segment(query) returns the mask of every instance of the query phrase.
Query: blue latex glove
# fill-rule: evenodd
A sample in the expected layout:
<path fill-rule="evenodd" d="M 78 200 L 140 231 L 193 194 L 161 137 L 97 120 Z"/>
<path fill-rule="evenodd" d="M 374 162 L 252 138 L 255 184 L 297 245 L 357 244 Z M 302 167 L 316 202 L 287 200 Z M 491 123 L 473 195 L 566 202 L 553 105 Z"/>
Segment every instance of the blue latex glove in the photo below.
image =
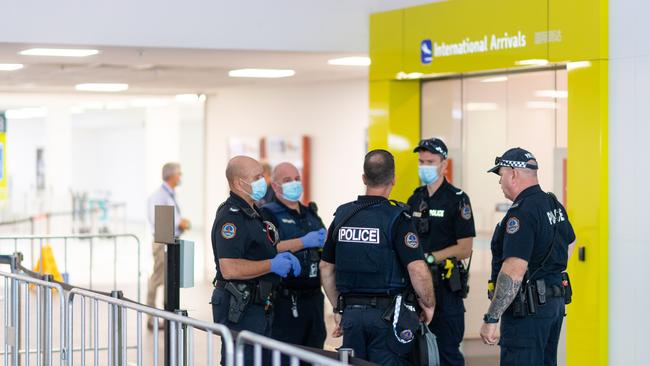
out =
<path fill-rule="evenodd" d="M 295 259 L 293 255 L 287 252 L 283 252 L 277 254 L 271 261 L 271 272 L 276 274 L 283 278 L 286 277 L 294 265 L 292 258 Z"/>
<path fill-rule="evenodd" d="M 323 248 L 326 236 L 326 231 L 324 228 L 318 229 L 320 230 L 310 232 L 299 239 L 302 241 L 304 249 L 311 248 Z"/>
<path fill-rule="evenodd" d="M 295 256 L 291 254 L 290 256 L 291 262 L 291 266 L 294 276 L 297 277 L 300 275 L 301 271 L 301 266 L 299 260 Z"/>

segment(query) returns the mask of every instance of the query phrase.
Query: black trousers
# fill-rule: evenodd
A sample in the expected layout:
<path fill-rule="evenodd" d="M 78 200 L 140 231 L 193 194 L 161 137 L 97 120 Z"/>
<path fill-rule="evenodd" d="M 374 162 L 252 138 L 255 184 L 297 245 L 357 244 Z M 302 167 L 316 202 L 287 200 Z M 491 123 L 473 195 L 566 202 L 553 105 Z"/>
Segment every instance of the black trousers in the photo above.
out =
<path fill-rule="evenodd" d="M 520 318 L 513 317 L 511 309 L 506 310 L 501 319 L 501 336 L 499 344 L 501 348 L 500 366 L 528 365 L 533 366 L 557 366 L 557 350 L 565 309 L 564 298 L 555 297 L 547 299 L 547 304 L 536 307 L 536 314 Z"/>
<path fill-rule="evenodd" d="M 343 332 L 343 342 L 342 347 L 354 349 L 356 357 L 384 366 L 391 366 L 412 365 L 408 360 L 408 350 L 401 354 L 394 351 L 390 342 L 396 338 L 393 332 L 392 325 L 382 318 L 383 310 L 365 306 L 347 306 L 344 311 L 341 324 Z"/>
<path fill-rule="evenodd" d="M 272 338 L 283 342 L 322 349 L 326 338 L 326 329 L 324 319 L 324 295 L 319 291 L 314 293 L 295 296 L 298 314 L 297 318 L 293 316 L 291 297 L 280 295 L 276 296 L 274 300 L 274 315 L 271 334 Z"/>
<path fill-rule="evenodd" d="M 219 288 L 214 288 L 211 301 L 213 314 L 213 319 L 215 323 L 223 324 L 232 330 L 237 331 L 247 330 L 265 336 L 270 336 L 271 328 L 271 317 L 265 313 L 264 307 L 261 305 L 250 304 L 238 323 L 233 323 L 228 320 L 228 315 L 231 296 L 225 289 Z M 244 352 L 245 365 L 253 365 L 253 346 L 246 346 Z M 222 345 L 221 354 L 222 365 L 225 358 L 225 349 Z M 263 364 L 268 364 L 268 352 L 265 352 Z"/>

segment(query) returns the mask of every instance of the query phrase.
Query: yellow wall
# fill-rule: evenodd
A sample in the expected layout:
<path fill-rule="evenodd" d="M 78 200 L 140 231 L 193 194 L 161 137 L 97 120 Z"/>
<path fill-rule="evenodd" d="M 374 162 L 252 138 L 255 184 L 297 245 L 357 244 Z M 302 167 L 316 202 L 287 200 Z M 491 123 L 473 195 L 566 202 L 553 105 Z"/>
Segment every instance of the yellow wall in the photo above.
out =
<path fill-rule="evenodd" d="M 370 109 L 369 148 L 387 148 L 396 155 L 398 175 L 393 197 L 405 201 L 418 182 L 415 156 L 410 152 L 420 136 L 420 80 L 397 80 L 420 73 L 425 77 L 481 71 L 516 69 L 521 60 L 544 59 L 556 64 L 583 61 L 583 68 L 569 69 L 568 136 L 568 209 L 580 246 L 587 247 L 587 261 L 578 263 L 576 254 L 569 265 L 575 290 L 574 303 L 569 306 L 567 360 L 569 365 L 607 364 L 607 204 L 608 200 L 607 181 L 607 0 L 492 0 L 452 0 L 443 2 L 372 15 L 370 21 Z M 420 42 L 425 39 L 440 43 L 456 43 L 465 39 L 476 40 L 493 35 L 500 36 L 506 32 L 510 35 L 521 33 L 526 36 L 526 47 L 492 50 L 480 53 L 435 57 L 429 65 L 420 62 Z M 534 35 L 549 30 L 560 37 L 549 43 L 537 43 Z"/>

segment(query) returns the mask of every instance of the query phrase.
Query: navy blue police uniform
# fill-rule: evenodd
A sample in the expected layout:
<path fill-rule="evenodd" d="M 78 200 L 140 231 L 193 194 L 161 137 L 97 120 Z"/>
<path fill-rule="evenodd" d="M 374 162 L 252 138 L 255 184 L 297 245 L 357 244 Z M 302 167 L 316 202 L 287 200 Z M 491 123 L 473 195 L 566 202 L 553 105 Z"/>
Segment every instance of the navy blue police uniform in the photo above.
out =
<path fill-rule="evenodd" d="M 505 259 L 512 257 L 523 259 L 529 263 L 522 287 L 531 293 L 521 293 L 502 315 L 500 329 L 501 365 L 556 365 L 558 343 L 565 311 L 565 300 L 570 294 L 570 285 L 564 273 L 568 260 L 568 247 L 576 238 L 565 209 L 552 194 L 544 193 L 539 185 L 534 185 L 521 192 L 496 228 L 491 242 L 492 260 L 491 283 L 495 282 Z M 534 160 L 533 155 L 524 150 L 518 148 L 507 151 L 501 158 L 497 158 L 497 165 L 490 172 L 498 173 L 499 167 L 532 167 L 525 161 Z"/>
<path fill-rule="evenodd" d="M 272 316 L 271 309 L 271 296 L 273 289 L 279 282 L 280 277 L 272 273 L 248 280 L 227 280 L 223 277 L 219 264 L 219 259 L 242 259 L 256 261 L 272 259 L 277 253 L 275 246 L 278 240 L 277 231 L 272 223 L 263 220 L 259 212 L 236 194 L 231 192 L 229 198 L 219 206 L 213 225 L 211 235 L 214 258 L 216 267 L 215 288 L 212 295 L 211 302 L 214 322 L 225 325 L 229 328 L 236 331 L 246 330 L 270 337 Z M 238 309 L 243 311 L 237 315 L 238 307 L 233 307 L 242 293 L 245 299 L 245 306 Z M 246 361 L 250 362 L 252 349 L 246 349 Z"/>
<path fill-rule="evenodd" d="M 326 338 L 326 331 L 324 319 L 324 296 L 321 290 L 319 267 L 321 252 L 319 248 L 307 248 L 294 253 L 301 265 L 301 271 L 298 277 L 291 274 L 281 280 L 280 285 L 277 289 L 274 304 L 274 318 L 271 335 L 275 339 L 289 343 L 322 349 Z M 300 238 L 310 232 L 325 228 L 324 224 L 317 214 L 317 207 L 312 202 L 308 207 L 299 203 L 299 210 L 291 209 L 278 200 L 274 201 L 263 206 L 261 210 L 262 216 L 277 227 L 280 241 Z"/>
<path fill-rule="evenodd" d="M 474 221 L 470 200 L 466 193 L 452 185 L 443 177 L 443 183 L 433 195 L 429 196 L 426 185 L 417 188 L 407 202 L 416 225 L 424 253 L 436 252 L 456 244 L 460 238 L 476 237 Z M 452 278 L 452 276 L 460 276 L 460 271 L 450 271 L 444 264 L 458 266 L 464 265 L 459 261 L 451 260 L 440 264 L 429 263 L 433 275 L 436 300 L 436 306 L 433 319 L 429 326 L 431 330 L 437 337 L 441 365 L 464 365 L 464 358 L 459 348 L 463 338 L 465 329 L 464 315 L 465 311 L 463 299 L 466 295 L 467 287 L 452 285 L 461 283 L 461 278 Z"/>
<path fill-rule="evenodd" d="M 459 239 L 475 237 L 476 233 L 470 200 L 466 193 L 451 184 L 442 176 L 443 181 L 434 194 L 430 196 L 426 185 L 417 188 L 407 202 L 416 225 L 427 261 L 432 273 L 436 298 L 436 306 L 433 319 L 429 326 L 432 332 L 437 335 L 441 366 L 464 365 L 464 358 L 459 349 L 464 335 L 465 327 L 464 315 L 465 311 L 463 300 L 469 289 L 467 285 L 469 268 L 464 268 L 464 263 L 453 258 L 446 259 L 437 264 L 435 258 L 430 254 L 457 244 Z M 435 138 L 421 140 L 412 152 L 428 151 L 433 154 L 437 154 L 446 159 L 448 154 L 447 146 L 442 140 Z"/>
<path fill-rule="evenodd" d="M 337 209 L 324 246 L 322 260 L 335 265 L 336 287 L 341 297 L 343 342 L 342 347 L 354 349 L 355 356 L 382 365 L 408 365 L 408 353 L 413 342 L 407 344 L 404 348 L 395 342 L 394 327 L 385 318 L 385 313 L 390 307 L 395 295 L 402 293 L 409 284 L 407 265 L 416 260 L 422 260 L 423 256 L 414 225 L 404 206 L 396 206 L 384 197 L 374 196 L 359 196 L 357 200 L 343 205 Z"/>

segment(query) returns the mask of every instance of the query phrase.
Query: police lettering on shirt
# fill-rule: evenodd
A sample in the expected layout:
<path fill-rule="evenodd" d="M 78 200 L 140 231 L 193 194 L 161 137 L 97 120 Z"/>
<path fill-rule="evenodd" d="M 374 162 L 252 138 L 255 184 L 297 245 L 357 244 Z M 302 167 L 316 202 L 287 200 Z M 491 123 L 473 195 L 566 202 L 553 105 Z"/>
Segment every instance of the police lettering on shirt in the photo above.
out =
<path fill-rule="evenodd" d="M 359 243 L 370 244 L 379 244 L 380 232 L 379 228 L 370 228 L 348 227 L 343 227 L 339 229 L 338 238 L 339 242 Z"/>
<path fill-rule="evenodd" d="M 553 210 L 546 212 L 549 222 L 550 225 L 554 225 L 557 223 L 565 221 L 564 215 L 562 210 L 558 208 Z"/>

